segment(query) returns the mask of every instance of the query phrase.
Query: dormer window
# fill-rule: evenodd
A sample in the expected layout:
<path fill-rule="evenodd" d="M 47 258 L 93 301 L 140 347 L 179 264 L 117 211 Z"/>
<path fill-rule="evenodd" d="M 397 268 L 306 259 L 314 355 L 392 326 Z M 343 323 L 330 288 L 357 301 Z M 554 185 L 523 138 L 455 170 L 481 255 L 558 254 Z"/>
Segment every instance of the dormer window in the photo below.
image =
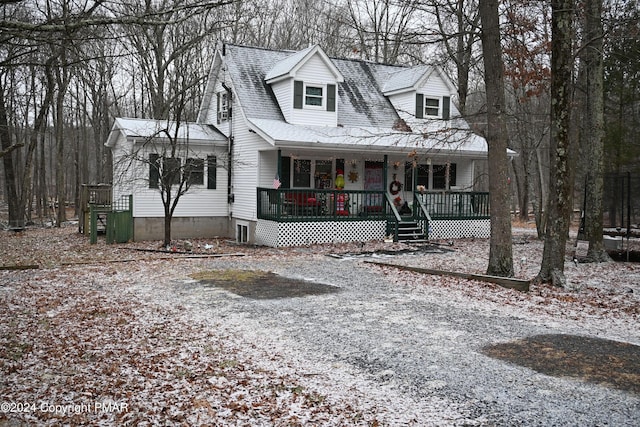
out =
<path fill-rule="evenodd" d="M 319 107 L 323 107 L 323 88 L 318 86 L 305 85 L 305 106 Z"/>
<path fill-rule="evenodd" d="M 306 83 L 302 81 L 294 81 L 294 109 L 320 109 L 328 111 L 336 111 L 336 84 L 331 84 L 324 85 L 320 84 Z"/>
<path fill-rule="evenodd" d="M 431 98 L 425 97 L 424 99 L 425 103 L 424 108 L 424 112 L 425 116 L 429 116 L 438 117 L 439 115 L 440 100 L 437 98 Z"/>
<path fill-rule="evenodd" d="M 441 98 L 429 96 L 422 94 L 416 94 L 416 118 L 441 118 L 448 121 L 450 117 L 450 97 L 443 97 Z"/>

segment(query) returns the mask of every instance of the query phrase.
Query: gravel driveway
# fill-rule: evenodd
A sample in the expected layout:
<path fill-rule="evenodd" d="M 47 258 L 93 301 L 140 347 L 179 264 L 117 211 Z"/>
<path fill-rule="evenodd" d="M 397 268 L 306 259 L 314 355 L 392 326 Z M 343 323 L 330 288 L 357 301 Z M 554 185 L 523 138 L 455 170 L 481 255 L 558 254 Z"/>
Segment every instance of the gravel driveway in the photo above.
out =
<path fill-rule="evenodd" d="M 385 425 L 415 425 L 636 426 L 640 424 L 640 395 L 636 392 L 572 378 L 549 376 L 524 367 L 487 356 L 484 350 L 487 346 L 544 334 L 595 336 L 640 344 L 637 330 L 629 330 L 627 323 L 558 319 L 550 315 L 534 316 L 520 307 L 473 298 L 443 285 L 447 278 L 430 278 L 439 286 L 425 286 L 413 275 L 373 266 L 358 258 L 337 259 L 322 255 L 299 257 L 294 255 L 285 259 L 273 257 L 248 260 L 221 258 L 203 263 L 203 268 L 212 270 L 236 268 L 270 271 L 291 278 L 302 279 L 336 287 L 336 292 L 292 298 L 258 299 L 243 297 L 207 283 L 191 280 L 174 271 L 171 281 L 137 284 L 134 291 L 161 304 L 180 305 L 199 321 L 205 321 L 218 330 L 236 334 L 252 345 L 251 351 L 284 355 L 288 365 L 280 368 L 295 371 L 310 384 L 328 394 L 358 399 L 362 404 L 383 408 Z M 394 257 L 398 261 L 411 262 L 411 258 Z M 519 299 L 517 291 L 509 291 L 512 298 Z M 263 357 L 266 366 L 270 358 Z M 469 286 L 480 286 L 470 281 Z"/>

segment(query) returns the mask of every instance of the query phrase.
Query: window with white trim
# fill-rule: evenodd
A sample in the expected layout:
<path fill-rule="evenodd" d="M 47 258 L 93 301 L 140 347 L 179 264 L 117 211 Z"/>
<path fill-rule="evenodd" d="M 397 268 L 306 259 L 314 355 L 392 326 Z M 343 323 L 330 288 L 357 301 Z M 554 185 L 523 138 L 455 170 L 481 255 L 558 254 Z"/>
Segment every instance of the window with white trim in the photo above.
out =
<path fill-rule="evenodd" d="M 319 86 L 305 85 L 305 106 L 322 107 L 324 103 L 323 87 Z"/>
<path fill-rule="evenodd" d="M 427 96 L 421 93 L 416 93 L 415 116 L 420 119 L 429 117 L 430 118 L 441 118 L 445 120 L 449 120 L 451 111 L 451 98 L 448 96 L 439 97 Z"/>
<path fill-rule="evenodd" d="M 440 99 L 438 98 L 433 98 L 425 97 L 424 100 L 425 100 L 424 109 L 424 116 L 438 117 L 439 115 Z"/>
<path fill-rule="evenodd" d="M 336 112 L 337 98 L 337 88 L 335 84 L 308 83 L 298 80 L 294 82 L 294 90 L 293 105 L 294 109 L 305 109 L 324 110 L 332 112 Z"/>
<path fill-rule="evenodd" d="M 228 120 L 231 116 L 230 112 L 229 97 L 228 93 L 226 91 L 217 94 L 218 109 L 217 118 L 217 122 L 220 123 L 223 121 Z"/>

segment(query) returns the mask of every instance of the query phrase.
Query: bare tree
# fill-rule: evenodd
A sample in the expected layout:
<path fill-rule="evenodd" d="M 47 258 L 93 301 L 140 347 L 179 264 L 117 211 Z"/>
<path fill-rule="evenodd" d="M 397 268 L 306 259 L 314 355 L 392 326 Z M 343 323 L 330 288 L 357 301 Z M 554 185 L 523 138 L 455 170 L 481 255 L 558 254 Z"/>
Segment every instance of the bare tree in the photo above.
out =
<path fill-rule="evenodd" d="M 129 164 L 125 170 L 141 165 L 146 165 L 157 172 L 156 187 L 161 196 L 164 213 L 164 241 L 167 246 L 171 241 L 171 228 L 174 212 L 180 200 L 192 188 L 194 162 L 201 166 L 203 161 L 191 149 L 188 136 L 182 135 L 188 128 L 187 121 L 195 119 L 207 73 L 208 59 L 213 50 L 208 39 L 214 36 L 208 18 L 209 10 L 183 9 L 191 3 L 187 0 L 165 0 L 159 4 L 148 2 L 144 4 L 133 3 L 123 5 L 122 13 L 142 14 L 149 17 L 143 26 L 125 28 L 127 36 L 123 43 L 130 51 L 133 59 L 138 68 L 139 86 L 146 95 L 141 97 L 141 102 L 150 106 L 141 114 L 168 124 L 159 130 L 145 143 L 144 150 L 136 150 L 123 156 L 119 161 Z M 157 8 L 166 11 L 160 15 Z M 152 16 L 158 17 L 154 23 Z"/>
<path fill-rule="evenodd" d="M 457 85 L 458 109 L 462 115 L 467 115 L 467 97 L 469 93 L 471 73 L 479 60 L 476 46 L 480 36 L 480 16 L 478 12 L 478 0 L 460 0 L 455 2 L 438 0 L 430 0 L 425 3 L 431 10 L 437 25 L 437 38 L 442 44 L 448 60 L 453 62 L 455 66 L 455 73 Z"/>
<path fill-rule="evenodd" d="M 485 68 L 485 83 L 487 95 L 487 134 L 489 173 L 489 188 L 491 212 L 491 229 L 489 263 L 487 270 L 487 274 L 509 277 L 514 276 L 512 249 L 511 220 L 509 208 L 508 173 L 508 159 L 507 155 L 508 139 L 505 114 L 504 69 L 500 36 L 500 25 L 498 7 L 499 0 L 479 0 L 479 11 L 482 27 L 482 45 Z"/>
<path fill-rule="evenodd" d="M 604 160 L 603 156 L 604 140 L 604 100 L 603 41 L 602 12 L 602 0 L 585 0 L 585 5 L 583 38 L 584 42 L 580 56 L 581 60 L 580 79 L 584 96 L 582 104 L 582 118 L 581 122 L 583 130 L 581 134 L 586 149 L 584 158 L 587 164 L 586 187 L 584 192 L 586 209 L 584 213 L 584 231 L 589 244 L 587 258 L 592 261 L 598 262 L 610 260 L 603 243 L 603 224 Z"/>
<path fill-rule="evenodd" d="M 355 37 L 353 49 L 364 59 L 377 62 L 396 63 L 404 52 L 402 48 L 408 44 L 408 40 L 412 35 L 412 27 L 414 23 L 414 16 L 418 9 L 419 1 L 379 0 L 350 0 L 347 4 L 350 21 L 349 21 L 355 33 Z"/>
<path fill-rule="evenodd" d="M 572 210 L 572 191 L 573 187 L 571 150 L 572 144 L 570 131 L 571 115 L 573 60 L 574 4 L 573 0 L 552 0 L 552 48 L 551 71 L 551 156 L 549 200 L 547 208 L 548 212 L 548 221 L 545 234 L 543 257 L 540 271 L 536 279 L 537 282 L 550 283 L 556 286 L 566 286 L 564 267 L 567 241 Z"/>
<path fill-rule="evenodd" d="M 200 39 L 212 38 L 216 35 L 202 30 L 216 30 L 207 17 L 217 8 L 230 4 L 233 0 L 164 1 L 161 8 L 150 7 L 158 2 L 144 1 L 149 7 L 124 11 L 111 2 L 77 2 L 70 0 L 50 0 L 36 4 L 31 0 L 2 4 L 3 15 L 0 19 L 0 37 L 2 41 L 0 67 L 2 101 L 5 123 L 0 113 L 0 155 L 3 159 L 4 183 L 12 223 L 21 223 L 31 210 L 35 155 L 39 162 L 37 186 L 44 192 L 45 168 L 56 171 L 54 191 L 58 200 L 58 225 L 65 220 L 65 200 L 78 191 L 81 180 L 88 179 L 86 157 L 75 151 L 95 152 L 94 180 L 106 180 L 109 160 L 102 147 L 120 96 L 113 84 L 118 68 L 113 62 L 119 54 L 104 47 L 122 35 L 122 27 L 141 30 L 144 26 L 154 29 L 166 28 L 191 19 L 187 32 L 197 28 Z M 153 93 L 151 105 L 159 111 L 167 104 L 176 100 L 164 96 L 179 91 L 177 87 L 150 91 L 149 87 L 176 84 L 175 80 L 159 79 L 159 85 L 146 87 L 146 94 Z M 196 71 L 186 71 L 191 82 L 195 73 L 204 78 L 211 49 L 201 45 L 202 50 L 199 56 L 191 56 L 188 63 L 201 67 Z M 194 115 L 201 97 L 202 85 L 200 80 L 185 88 L 184 98 L 192 101 L 186 114 Z M 48 141 L 47 125 L 53 124 L 56 147 L 56 167 L 47 163 L 49 154 L 43 145 L 39 152 L 35 147 Z M 173 60 L 169 57 L 167 70 L 161 76 L 170 76 Z M 26 88 L 30 86 L 27 97 L 15 88 Z M 87 150 L 89 136 L 96 149 Z M 74 127 L 72 144 L 68 129 Z M 25 79 L 34 75 L 32 83 Z M 24 112 L 19 109 L 21 105 L 26 105 Z M 14 95 L 23 97 L 17 102 Z"/>

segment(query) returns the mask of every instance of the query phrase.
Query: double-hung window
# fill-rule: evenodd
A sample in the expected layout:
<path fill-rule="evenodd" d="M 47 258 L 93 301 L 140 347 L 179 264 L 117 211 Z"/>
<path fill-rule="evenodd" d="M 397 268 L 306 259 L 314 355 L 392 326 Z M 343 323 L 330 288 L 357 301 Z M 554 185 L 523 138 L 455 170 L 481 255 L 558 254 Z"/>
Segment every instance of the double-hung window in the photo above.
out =
<path fill-rule="evenodd" d="M 323 87 L 317 86 L 305 85 L 305 106 L 322 107 L 323 105 Z"/>
<path fill-rule="evenodd" d="M 155 153 L 151 153 L 148 158 L 149 160 L 149 188 L 153 188 L 156 189 L 161 187 L 165 187 L 181 183 L 180 182 L 182 170 L 180 158 L 175 158 L 163 157 Z"/>
<path fill-rule="evenodd" d="M 219 125 L 223 121 L 228 120 L 231 116 L 231 109 L 229 97 L 228 93 L 226 91 L 217 94 L 217 121 Z"/>
<path fill-rule="evenodd" d="M 451 101 L 449 96 L 439 97 L 429 96 L 419 93 L 416 96 L 416 118 L 441 118 L 448 121 L 450 118 Z"/>
<path fill-rule="evenodd" d="M 294 109 L 305 109 L 324 110 L 332 112 L 336 112 L 337 98 L 337 89 L 335 84 L 330 84 L 308 83 L 301 81 L 294 81 L 294 92 L 293 105 Z"/>
<path fill-rule="evenodd" d="M 424 112 L 425 116 L 436 117 L 440 116 L 439 115 L 440 100 L 437 98 L 433 98 L 425 97 L 425 99 Z"/>
<path fill-rule="evenodd" d="M 187 175 L 187 181 L 189 185 L 204 185 L 204 160 L 197 158 L 187 158 L 185 165 L 185 172 Z"/>

